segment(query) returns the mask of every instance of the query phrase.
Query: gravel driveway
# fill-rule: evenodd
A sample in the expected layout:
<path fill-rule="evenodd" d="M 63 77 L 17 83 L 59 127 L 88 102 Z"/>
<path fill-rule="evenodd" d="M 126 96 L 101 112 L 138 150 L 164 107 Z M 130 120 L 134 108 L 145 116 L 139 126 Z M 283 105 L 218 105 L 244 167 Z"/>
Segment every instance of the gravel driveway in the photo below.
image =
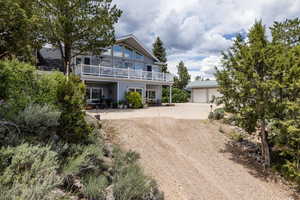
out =
<path fill-rule="evenodd" d="M 209 104 L 191 103 L 179 103 L 174 106 L 168 106 L 150 107 L 142 109 L 116 109 L 100 110 L 96 110 L 88 111 L 88 113 L 93 114 L 100 113 L 101 119 L 120 119 L 143 118 L 148 118 L 165 117 L 169 117 L 177 119 L 207 119 L 208 114 L 210 110 Z"/>
<path fill-rule="evenodd" d="M 132 149 L 140 153 L 141 157 L 140 161 L 145 169 L 146 173 L 155 178 L 165 195 L 165 200 L 291 200 L 289 191 L 279 184 L 272 181 L 267 181 L 261 177 L 253 170 L 239 163 L 230 152 L 226 151 L 227 137 L 219 132 L 219 124 L 209 122 L 201 119 L 206 119 L 209 111 L 209 105 L 205 104 L 189 104 L 178 104 L 174 107 L 154 107 L 146 109 L 128 111 L 102 112 L 101 117 L 104 121 L 104 128 L 109 127 L 113 127 L 116 131 L 118 136 L 118 140 L 125 149 Z"/>

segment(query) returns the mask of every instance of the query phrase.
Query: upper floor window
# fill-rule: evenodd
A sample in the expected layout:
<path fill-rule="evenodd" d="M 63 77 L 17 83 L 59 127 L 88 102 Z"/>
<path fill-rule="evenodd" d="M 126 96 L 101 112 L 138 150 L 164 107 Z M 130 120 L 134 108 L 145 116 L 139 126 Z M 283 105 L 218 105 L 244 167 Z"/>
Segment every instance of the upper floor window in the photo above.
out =
<path fill-rule="evenodd" d="M 124 57 L 127 58 L 133 59 L 134 55 L 133 57 L 133 51 L 130 49 L 126 47 L 124 47 Z"/>
<path fill-rule="evenodd" d="M 84 64 L 86 65 L 90 65 L 91 63 L 91 58 L 89 57 L 84 57 Z"/>
<path fill-rule="evenodd" d="M 83 63 L 82 62 L 82 61 L 81 57 L 77 56 L 76 59 L 76 65 Z"/>
<path fill-rule="evenodd" d="M 100 61 L 101 66 L 110 67 L 112 66 L 112 61 L 111 57 L 103 57 Z"/>
<path fill-rule="evenodd" d="M 135 59 L 138 60 L 144 60 L 144 56 L 141 54 L 137 52 L 135 52 Z"/>
<path fill-rule="evenodd" d="M 136 62 L 135 63 L 135 67 L 134 65 L 135 70 L 143 70 L 144 68 L 144 63 Z"/>
<path fill-rule="evenodd" d="M 114 62 L 114 67 L 117 68 L 128 68 L 126 67 L 125 66 L 122 60 L 118 59 L 115 59 Z"/>
<path fill-rule="evenodd" d="M 114 56 L 121 57 L 123 56 L 123 52 L 122 48 L 123 50 L 122 46 L 118 45 L 115 45 L 113 48 L 113 50 Z"/>
<path fill-rule="evenodd" d="M 152 71 L 156 72 L 160 72 L 160 67 L 156 65 L 153 65 L 152 67 Z"/>
<path fill-rule="evenodd" d="M 124 63 L 125 67 L 124 65 L 125 68 L 134 69 L 134 66 L 132 62 L 127 62 L 127 61 Z"/>
<path fill-rule="evenodd" d="M 102 55 L 106 55 L 111 56 L 111 48 L 108 48 L 102 52 Z"/>

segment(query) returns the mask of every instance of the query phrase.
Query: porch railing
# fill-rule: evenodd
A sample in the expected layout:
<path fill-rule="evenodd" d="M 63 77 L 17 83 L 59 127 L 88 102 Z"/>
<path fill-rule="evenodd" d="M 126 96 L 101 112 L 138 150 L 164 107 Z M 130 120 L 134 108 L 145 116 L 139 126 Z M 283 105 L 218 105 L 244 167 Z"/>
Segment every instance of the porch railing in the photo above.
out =
<path fill-rule="evenodd" d="M 107 67 L 95 65 L 89 65 L 81 64 L 76 66 L 75 73 L 79 75 L 89 75 L 103 77 L 121 78 L 135 80 L 143 80 L 156 81 L 169 83 L 173 83 L 174 79 L 173 75 L 168 73 L 154 72 L 145 71 L 141 70 L 135 70 L 127 68 L 119 68 Z"/>

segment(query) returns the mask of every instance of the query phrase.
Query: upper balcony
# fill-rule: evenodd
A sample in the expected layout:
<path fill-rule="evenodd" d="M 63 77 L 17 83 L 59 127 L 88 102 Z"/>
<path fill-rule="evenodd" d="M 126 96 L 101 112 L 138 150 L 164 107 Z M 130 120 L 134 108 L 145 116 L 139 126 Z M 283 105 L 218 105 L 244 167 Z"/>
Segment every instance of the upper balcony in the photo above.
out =
<path fill-rule="evenodd" d="M 121 68 L 107 67 L 95 65 L 90 65 L 80 64 L 75 67 L 75 72 L 77 75 L 84 76 L 84 75 L 96 77 L 100 77 L 112 79 L 136 80 L 141 80 L 168 84 L 172 84 L 174 81 L 174 77 L 172 74 L 168 73 L 154 72 L 139 70 L 135 70 L 127 68 Z"/>

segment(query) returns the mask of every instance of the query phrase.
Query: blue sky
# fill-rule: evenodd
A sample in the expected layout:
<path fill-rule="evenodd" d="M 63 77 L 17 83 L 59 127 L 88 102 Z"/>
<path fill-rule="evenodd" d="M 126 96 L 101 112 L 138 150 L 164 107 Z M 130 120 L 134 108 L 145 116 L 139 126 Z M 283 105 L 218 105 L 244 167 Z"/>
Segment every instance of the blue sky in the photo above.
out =
<path fill-rule="evenodd" d="M 214 67 L 220 65 L 220 53 L 230 47 L 235 36 L 239 33 L 245 35 L 256 19 L 262 19 L 264 24 L 268 27 L 275 21 L 280 21 L 286 18 L 293 18 L 299 16 L 300 10 L 300 0 L 197 0 L 113 0 L 123 11 L 123 15 L 116 27 L 117 36 L 125 35 L 133 33 L 150 49 L 156 36 L 160 36 L 164 43 L 167 50 L 168 60 L 168 67 L 171 72 L 176 73 L 176 66 L 180 60 L 185 62 L 193 79 L 197 74 L 207 78 L 213 78 Z"/>

